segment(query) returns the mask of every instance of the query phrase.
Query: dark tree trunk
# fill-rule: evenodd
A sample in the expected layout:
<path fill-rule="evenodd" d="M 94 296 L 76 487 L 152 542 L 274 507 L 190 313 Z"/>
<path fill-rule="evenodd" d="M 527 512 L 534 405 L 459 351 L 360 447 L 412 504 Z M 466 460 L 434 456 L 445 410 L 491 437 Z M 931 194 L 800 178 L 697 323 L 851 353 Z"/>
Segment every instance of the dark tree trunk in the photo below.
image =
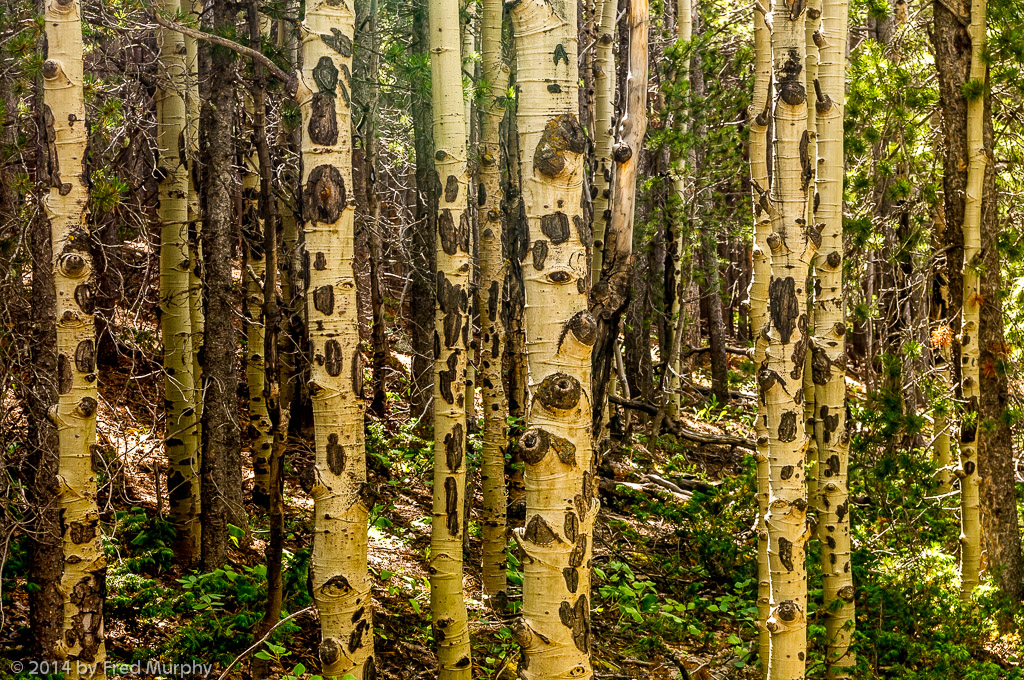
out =
<path fill-rule="evenodd" d="M 1007 411 L 1010 404 L 1007 370 L 1011 361 L 1003 327 L 1002 288 L 998 242 L 1000 230 L 996 191 L 990 92 L 986 97 L 984 116 L 984 140 L 988 159 L 984 180 L 984 201 L 982 219 L 981 307 L 979 341 L 981 432 L 978 453 L 978 472 L 980 479 L 982 535 L 988 558 L 988 566 L 1001 590 L 1015 602 L 1024 601 L 1024 556 L 1022 552 L 1015 491 L 1016 481 L 1012 434 Z"/>
<path fill-rule="evenodd" d="M 411 416 L 419 418 L 422 425 L 432 422 L 431 396 L 433 389 L 434 350 L 433 346 L 434 316 L 434 271 L 435 267 L 434 240 L 438 195 L 435 187 L 432 103 L 429 89 L 421 82 L 412 82 L 412 107 L 416 170 L 416 194 L 415 221 L 411 229 L 411 242 L 409 247 L 411 259 L 410 283 L 407 296 L 409 310 L 407 321 L 413 351 L 412 364 L 412 392 L 410 396 Z M 428 51 L 428 28 L 425 4 L 415 6 L 413 20 L 412 52 L 425 55 Z"/>
<path fill-rule="evenodd" d="M 55 659 L 63 619 L 63 601 L 58 589 L 63 571 L 63 548 L 57 499 L 61 488 L 57 479 L 59 461 L 57 431 L 46 414 L 57 401 L 56 298 L 53 276 L 50 224 L 41 214 L 31 223 L 32 289 L 31 377 L 25 392 L 28 422 L 28 470 L 27 481 L 29 501 L 34 512 L 28 544 L 30 581 L 37 587 L 29 591 L 30 619 L 30 634 L 34 650 L 40 659 Z M 44 150 L 37 153 L 37 169 L 46 168 Z"/>
<path fill-rule="evenodd" d="M 717 221 L 710 224 L 702 223 L 699 228 L 699 259 L 702 272 L 701 291 L 705 303 L 702 312 L 706 309 L 712 378 L 712 393 L 721 405 L 728 404 L 728 367 L 725 343 L 726 329 L 723 317 L 721 286 L 721 273 L 719 267 Z M 706 155 L 703 140 L 706 135 L 706 124 L 701 113 L 697 113 L 692 123 L 693 136 L 698 140 L 694 148 L 694 175 L 699 183 L 704 173 Z M 701 54 L 696 50 L 692 58 L 690 72 L 690 84 L 696 112 L 704 111 L 702 99 L 706 96 L 706 91 Z M 694 35 L 698 37 L 701 29 L 699 16 L 694 17 Z M 710 214 L 710 210 L 697 206 L 695 216 L 699 217 Z"/>
<path fill-rule="evenodd" d="M 201 43 L 199 49 L 200 88 L 204 88 L 200 118 L 201 190 L 203 210 L 202 251 L 203 255 L 205 332 L 203 349 L 204 383 L 203 437 L 201 461 L 202 508 L 201 560 L 204 571 L 210 571 L 226 564 L 229 541 L 228 525 L 245 526 L 245 517 L 242 502 L 241 458 L 241 431 L 237 406 L 238 372 L 236 353 L 235 318 L 240 312 L 241 301 L 232 288 L 232 247 L 234 239 L 235 207 L 233 199 L 235 178 L 232 169 L 234 157 L 236 87 L 232 53 L 224 48 Z M 229 36 L 234 33 L 235 17 L 233 6 L 222 0 L 212 0 L 203 16 L 204 31 Z"/>

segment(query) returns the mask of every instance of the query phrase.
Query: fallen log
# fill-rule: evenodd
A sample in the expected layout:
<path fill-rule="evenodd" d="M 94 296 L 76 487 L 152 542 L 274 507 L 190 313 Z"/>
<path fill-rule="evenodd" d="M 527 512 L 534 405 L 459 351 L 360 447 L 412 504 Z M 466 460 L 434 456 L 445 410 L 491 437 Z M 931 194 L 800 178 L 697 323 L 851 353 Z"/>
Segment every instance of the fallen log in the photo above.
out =
<path fill-rule="evenodd" d="M 715 445 L 722 445 L 755 450 L 756 446 L 753 441 L 743 438 L 726 435 L 718 435 L 702 433 L 690 430 L 681 426 L 666 414 L 663 417 L 663 426 L 666 431 L 680 438 L 700 443 Z M 656 416 L 660 410 L 656 407 L 641 401 L 625 399 L 616 395 L 609 395 L 610 402 L 630 409 L 644 412 Z"/>

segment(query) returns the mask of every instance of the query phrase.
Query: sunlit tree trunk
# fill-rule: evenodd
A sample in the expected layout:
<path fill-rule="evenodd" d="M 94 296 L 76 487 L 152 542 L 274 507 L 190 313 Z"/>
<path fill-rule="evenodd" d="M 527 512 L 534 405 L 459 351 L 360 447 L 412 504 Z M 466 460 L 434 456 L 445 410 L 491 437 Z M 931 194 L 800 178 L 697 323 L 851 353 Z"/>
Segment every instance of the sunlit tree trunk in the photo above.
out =
<path fill-rule="evenodd" d="M 580 199 L 584 173 L 585 136 L 578 119 L 577 3 L 524 0 L 510 7 L 516 35 L 519 143 L 523 209 L 529 241 L 523 264 L 526 342 L 529 378 L 528 429 L 519 440 L 520 453 L 525 463 L 526 525 L 513 533 L 524 554 L 523 611 L 512 630 L 523 651 L 519 675 L 525 680 L 556 678 L 591 678 L 590 589 L 593 526 L 597 510 L 591 430 L 591 349 L 596 337 L 596 321 L 588 311 L 587 248 L 590 236 L 583 223 Z"/>
<path fill-rule="evenodd" d="M 810 368 L 811 352 L 806 352 L 803 376 L 805 430 L 812 443 L 806 450 L 805 462 L 806 480 L 809 502 L 814 508 L 818 497 L 817 448 L 814 444 L 816 416 L 815 401 L 815 388 Z M 819 49 L 822 0 L 807 0 L 805 27 L 806 64 L 804 80 L 806 92 L 813 93 L 819 70 Z M 816 224 L 816 198 L 815 183 L 818 161 L 816 118 L 814 96 L 809 96 L 807 100 L 807 115 L 808 139 L 806 154 L 810 161 L 810 175 L 805 218 L 808 225 Z M 806 309 L 808 317 L 808 332 L 813 334 L 815 326 L 815 280 L 818 256 L 813 255 L 808 272 Z"/>
<path fill-rule="evenodd" d="M 807 155 L 807 94 L 804 81 L 805 45 L 803 5 L 797 3 L 776 8 L 774 16 L 773 50 L 775 91 L 774 110 L 774 180 L 771 188 L 772 232 L 766 239 L 771 252 L 767 357 L 759 368 L 758 378 L 767 409 L 767 432 L 769 448 L 769 487 L 768 510 L 765 520 L 768 532 L 771 599 L 767 627 L 771 634 L 768 678 L 772 680 L 791 680 L 804 677 L 806 658 L 806 612 L 807 596 L 805 546 L 809 533 L 805 479 L 805 448 L 809 443 L 804 426 L 802 376 L 807 345 L 806 282 L 808 267 L 821 235 L 805 223 L 812 160 Z"/>
<path fill-rule="evenodd" d="M 338 679 L 349 673 L 359 680 L 374 678 L 372 608 L 367 560 L 367 517 L 372 502 L 367 495 L 364 432 L 362 365 L 359 343 L 354 258 L 354 200 L 352 196 L 352 155 L 350 81 L 355 16 L 351 4 L 316 0 L 307 5 L 303 26 L 302 55 L 303 66 L 298 95 L 303 119 L 302 147 L 306 261 L 308 265 L 307 316 L 312 356 L 311 376 L 316 448 L 316 479 L 313 493 L 315 530 L 311 566 L 312 591 L 320 617 L 322 640 L 319 649 L 323 676 Z"/>
<path fill-rule="evenodd" d="M 597 0 L 600 4 L 601 11 L 597 34 L 594 64 L 594 117 L 595 121 L 594 140 L 595 173 L 592 182 L 594 190 L 593 207 L 593 234 L 592 285 L 600 279 L 603 261 L 604 241 L 610 218 L 609 202 L 612 165 L 612 147 L 614 139 L 615 89 L 615 59 L 613 50 L 618 6 L 617 0 Z"/>
<path fill-rule="evenodd" d="M 201 351 L 205 332 L 202 285 L 201 219 L 198 173 L 199 146 L 198 135 L 200 108 L 198 85 L 198 45 L 195 37 L 184 36 L 187 79 L 185 93 L 186 112 L 185 142 L 186 169 L 188 180 L 188 231 L 190 264 L 189 269 L 189 317 L 191 338 L 193 393 L 190 401 L 195 414 L 195 438 L 197 445 L 197 455 L 194 465 L 197 472 L 201 468 L 203 389 Z M 193 17 L 197 20 L 202 10 L 199 0 L 185 0 Z M 196 513 L 201 513 L 201 498 L 199 498 Z M 200 494 L 201 484 L 195 493 Z"/>
<path fill-rule="evenodd" d="M 430 41 L 435 163 L 439 191 L 435 255 L 437 268 L 434 343 L 435 372 L 434 389 L 434 477 L 430 561 L 431 583 L 431 607 L 441 680 L 468 680 L 472 671 L 466 606 L 463 600 L 463 558 L 466 423 L 465 398 L 466 387 L 467 341 L 472 322 L 468 297 L 471 272 L 471 217 L 468 210 L 467 132 L 463 94 L 459 0 L 432 0 L 428 11 Z"/>
<path fill-rule="evenodd" d="M 960 465 L 957 471 L 961 484 L 961 595 L 966 602 L 979 582 L 981 555 L 980 495 L 978 468 L 978 441 L 982 435 L 980 406 L 979 333 L 981 308 L 980 284 L 982 260 L 981 245 L 982 209 L 987 158 L 983 136 L 985 96 L 986 66 L 983 60 L 986 30 L 986 0 L 972 0 L 968 32 L 971 43 L 971 60 L 965 93 L 967 100 L 967 156 L 968 164 L 965 197 L 963 231 L 964 254 L 961 340 L 962 397 L 966 405 L 960 432 Z"/>
<path fill-rule="evenodd" d="M 503 610 L 507 606 L 506 555 L 506 520 L 507 492 L 504 473 L 507 432 L 508 401 L 505 393 L 502 368 L 505 346 L 504 289 L 507 272 L 503 249 L 506 220 L 502 172 L 505 162 L 501 138 L 509 81 L 509 70 L 502 53 L 503 3 L 499 0 L 483 0 L 481 22 L 482 73 L 486 95 L 482 106 L 479 173 L 481 229 L 479 247 L 480 282 L 477 305 L 481 320 L 481 342 L 478 356 L 484 423 L 483 442 L 481 452 L 482 520 L 482 578 L 484 595 L 494 609 Z"/>
<path fill-rule="evenodd" d="M 164 387 L 166 410 L 165 438 L 169 469 L 167 486 L 170 500 L 170 516 L 177 533 L 176 554 L 183 563 L 190 564 L 199 554 L 200 529 L 199 516 L 198 442 L 195 425 L 192 338 L 189 291 L 191 266 L 188 233 L 189 207 L 189 183 L 185 149 L 186 105 L 184 95 L 187 84 L 186 50 L 183 35 L 164 27 L 160 32 L 160 57 L 164 79 L 156 95 L 157 118 L 157 143 L 159 151 L 159 213 L 161 224 L 160 259 L 160 318 L 163 341 Z M 173 17 L 181 8 L 179 0 L 167 0 L 162 7 L 165 13 Z"/>
<path fill-rule="evenodd" d="M 855 626 L 850 538 L 850 505 L 848 501 L 849 435 L 846 418 L 846 361 L 845 340 L 846 326 L 843 281 L 844 247 L 843 243 L 844 117 L 848 8 L 846 0 L 823 0 L 817 92 L 811 99 L 817 115 L 817 155 L 819 159 L 816 185 L 819 203 L 814 220 L 823 224 L 821 245 L 815 259 L 817 280 L 814 335 L 810 369 L 815 387 L 817 442 L 817 471 L 819 496 L 816 503 L 821 544 L 823 583 L 823 611 L 826 627 L 826 652 L 827 676 L 831 679 L 849 678 L 855 661 L 850 646 Z"/>
<path fill-rule="evenodd" d="M 765 360 L 767 345 L 768 300 L 771 265 L 767 238 L 771 231 L 771 220 L 768 199 L 768 170 L 769 92 L 772 76 L 771 37 L 765 19 L 767 8 L 755 2 L 753 13 L 753 25 L 755 57 L 753 98 L 746 114 L 750 122 L 749 135 L 749 157 L 753 204 L 752 274 L 748 294 L 749 315 L 754 342 L 752 357 L 755 366 L 761 366 Z M 767 670 L 769 655 L 769 634 L 765 625 L 769 614 L 770 588 L 768 561 L 768 534 L 763 521 L 768 509 L 768 464 L 769 456 L 766 401 L 762 398 L 757 401 L 757 413 L 754 425 L 756 435 L 757 489 L 759 516 L 757 524 L 758 546 L 758 608 L 759 656 L 763 675 Z"/>
<path fill-rule="evenodd" d="M 103 618 L 106 567 L 97 502 L 97 470 L 99 462 L 96 441 L 97 380 L 95 328 L 92 312 L 92 264 L 87 223 L 89 193 L 84 164 L 87 140 L 83 83 L 83 49 L 80 4 L 75 0 L 49 0 L 45 6 L 46 55 L 42 69 L 44 94 L 44 133 L 50 146 L 50 190 L 43 204 L 50 221 L 56 306 L 56 323 L 58 400 L 49 415 L 57 430 L 59 446 L 59 498 L 64 551 L 64 570 L 60 586 L 63 597 L 63 626 L 57 656 L 70 662 L 69 678 L 90 677 L 90 673 L 79 673 L 78 663 L 97 664 L 97 674 L 103 678 L 105 654 Z"/>

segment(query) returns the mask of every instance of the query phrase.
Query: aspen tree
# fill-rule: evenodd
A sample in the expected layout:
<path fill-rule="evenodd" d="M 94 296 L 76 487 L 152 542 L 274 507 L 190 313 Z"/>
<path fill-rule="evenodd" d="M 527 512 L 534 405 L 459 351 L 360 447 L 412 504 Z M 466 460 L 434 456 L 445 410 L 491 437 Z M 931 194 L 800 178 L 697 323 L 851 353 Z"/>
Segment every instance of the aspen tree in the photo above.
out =
<path fill-rule="evenodd" d="M 819 43 L 818 77 L 813 98 L 817 122 L 818 169 L 816 183 L 818 198 L 817 220 L 822 224 L 821 245 L 815 259 L 817 279 L 814 334 L 811 356 L 811 372 L 815 387 L 818 485 L 819 497 L 816 502 L 821 543 L 823 583 L 823 614 L 825 619 L 827 677 L 831 679 L 849 678 L 855 659 L 849 649 L 855 627 L 850 539 L 850 505 L 848 501 L 849 437 L 846 419 L 846 323 L 842 281 L 844 255 L 843 236 L 844 127 L 846 52 L 848 37 L 848 0 L 824 0 Z"/>
<path fill-rule="evenodd" d="M 597 511 L 594 457 L 591 438 L 591 354 L 598 323 L 588 311 L 588 246 L 592 237 L 583 221 L 581 202 L 586 139 L 578 118 L 577 6 L 575 1 L 521 0 L 509 6 L 516 34 L 519 146 L 522 181 L 522 206 L 528 243 L 523 272 L 526 305 L 524 315 L 529 380 L 528 429 L 519 440 L 519 451 L 525 463 L 526 525 L 512 533 L 524 555 L 523 611 L 512 632 L 523 650 L 519 676 L 525 680 L 556 678 L 591 678 L 589 613 L 593 525 Z"/>
<path fill-rule="evenodd" d="M 266 370 L 264 353 L 265 329 L 262 313 L 264 306 L 263 290 L 266 273 L 266 255 L 264 251 L 264 219 L 260 206 L 260 164 L 256 149 L 255 130 L 251 130 L 246 149 L 242 179 L 242 221 L 243 243 L 246 249 L 245 269 L 243 273 L 247 342 L 245 365 L 248 390 L 249 418 L 248 438 L 250 443 L 254 476 L 252 499 L 256 505 L 267 509 L 271 492 L 270 459 L 274 436 L 265 396 Z M 251 94 L 247 94 L 245 101 L 246 118 L 251 122 L 256 115 Z"/>
<path fill-rule="evenodd" d="M 465 508 L 466 381 L 467 341 L 472 320 L 468 296 L 471 273 L 471 216 L 468 211 L 467 132 L 463 92 L 459 0 L 432 0 L 428 9 L 436 177 L 438 197 L 436 244 L 436 296 L 434 342 L 435 373 L 434 386 L 434 477 L 430 556 L 431 604 L 440 680 L 469 680 L 472 671 L 467 613 L 463 597 L 463 539 Z"/>
<path fill-rule="evenodd" d="M 802 378 L 808 341 L 805 284 L 811 259 L 821 235 L 805 221 L 812 161 L 807 155 L 807 96 L 804 79 L 805 47 L 803 3 L 795 2 L 778 7 L 773 20 L 774 120 L 774 179 L 771 190 L 772 233 L 766 238 L 771 254 L 772 275 L 769 290 L 768 346 L 765 360 L 759 368 L 758 381 L 767 409 L 767 433 L 769 448 L 769 499 L 765 522 L 769 537 L 769 558 L 771 598 L 767 627 L 770 633 L 769 679 L 788 680 L 804 677 L 806 656 L 806 603 L 807 597 L 805 545 L 810 532 L 807 519 L 807 493 L 805 483 L 805 447 L 809 444 L 804 428 Z"/>
<path fill-rule="evenodd" d="M 964 207 L 963 240 L 964 244 L 962 322 L 961 331 L 962 397 L 966 404 L 960 431 L 960 465 L 956 472 L 961 484 L 961 598 L 969 602 L 973 590 L 979 583 L 981 551 L 980 496 L 978 468 L 978 440 L 981 436 L 979 403 L 980 395 L 979 346 L 978 340 L 981 310 L 980 284 L 982 207 L 987 159 L 984 141 L 984 111 L 987 74 L 984 59 L 986 35 L 986 0 L 972 0 L 968 32 L 971 42 L 971 57 L 968 81 L 964 91 L 967 96 L 967 142 L 968 164 Z"/>
<path fill-rule="evenodd" d="M 766 20 L 767 9 L 755 0 L 753 14 L 753 31 L 755 55 L 753 96 L 747 115 L 749 122 L 749 157 L 753 204 L 753 221 L 752 275 L 748 293 L 749 315 L 752 333 L 755 340 L 752 356 L 755 367 L 764 363 L 767 344 L 768 297 L 771 266 L 767 237 L 771 232 L 770 206 L 768 202 L 768 163 L 769 93 L 772 76 L 771 38 Z M 768 561 L 768 534 L 763 521 L 768 509 L 768 464 L 769 456 L 766 403 L 763 397 L 757 401 L 757 414 L 755 419 L 757 476 L 757 492 L 759 515 L 757 522 L 758 550 L 758 593 L 757 597 L 759 642 L 759 657 L 763 673 L 767 671 L 769 655 L 769 634 L 765 625 L 769 614 L 770 588 Z"/>
<path fill-rule="evenodd" d="M 591 284 L 596 283 L 600 278 L 603 260 L 604 241 L 611 215 L 609 208 L 610 187 L 612 168 L 612 147 L 614 139 L 615 89 L 615 60 L 613 51 L 618 5 L 617 0 L 599 0 L 601 9 L 594 59 L 594 86 L 595 90 L 594 105 L 594 147 L 595 165 L 593 209 L 593 256 L 591 270 Z"/>
<path fill-rule="evenodd" d="M 93 264 L 89 248 L 87 213 L 89 194 L 84 164 L 87 141 L 83 79 L 83 48 L 80 4 L 75 0 L 49 0 L 45 5 L 46 54 L 42 70 L 43 78 L 45 139 L 49 149 L 51 187 L 43 202 L 50 223 L 56 296 L 58 400 L 49 413 L 57 430 L 59 447 L 58 483 L 64 558 L 64 569 L 60 586 L 63 597 L 63 626 L 56 656 L 71 663 L 68 678 L 86 677 L 89 673 L 79 673 L 78 664 L 97 664 L 97 673 L 89 677 L 104 677 L 105 656 L 103 614 L 106 568 L 97 503 L 97 453 L 96 446 L 97 375 L 92 283 Z"/>
<path fill-rule="evenodd" d="M 665 388 L 668 395 L 667 413 L 674 418 L 680 406 L 679 384 L 682 364 L 682 333 L 684 325 L 684 312 L 682 304 L 681 286 L 683 270 L 682 254 L 682 235 L 681 220 L 677 220 L 673 236 L 676 246 L 674 281 L 677 289 L 673 298 L 672 316 L 675 320 L 675 327 L 670 344 L 667 370 L 669 374 Z M 687 50 L 687 55 L 682 62 L 681 71 L 675 75 L 678 81 L 689 83 L 689 74 L 691 58 L 689 53 L 692 36 L 692 0 L 676 0 L 676 27 L 677 43 Z M 680 205 L 685 207 L 687 192 L 687 180 L 684 158 L 674 153 L 672 161 L 675 166 L 673 181 L 673 191 Z M 676 123 L 681 133 L 686 131 L 687 125 L 685 120 Z"/>
<path fill-rule="evenodd" d="M 818 495 L 817 447 L 813 445 L 815 436 L 815 389 L 810 368 L 811 352 L 805 354 L 805 366 L 803 371 L 804 409 L 805 430 L 812 443 L 806 450 L 805 464 L 808 499 L 812 507 L 816 506 Z M 805 38 L 806 54 L 804 76 L 806 93 L 814 92 L 819 68 L 819 50 L 822 0 L 808 0 L 805 23 Z M 816 201 L 815 181 L 818 163 L 816 117 L 813 97 L 807 97 L 807 117 L 808 139 L 806 153 L 810 161 L 810 174 L 805 217 L 807 225 L 815 225 Z M 817 269 L 817 254 L 811 258 L 808 274 L 806 309 L 808 317 L 808 332 L 813 335 L 815 326 L 815 289 L 814 281 Z"/>
<path fill-rule="evenodd" d="M 482 511 L 482 579 L 485 598 L 495 609 L 502 610 L 507 606 L 506 554 L 507 494 L 504 471 L 507 431 L 508 402 L 504 387 L 502 371 L 506 329 L 503 314 L 503 291 L 507 270 L 504 259 L 503 244 L 506 219 L 502 173 L 504 154 L 501 138 L 509 79 L 509 68 L 503 57 L 503 4 L 501 0 L 483 0 L 481 22 L 482 74 L 487 91 L 480 124 L 480 212 L 482 219 L 479 247 L 480 282 L 477 305 L 481 319 L 481 342 L 478 355 L 484 423 L 481 459 Z"/>
<path fill-rule="evenodd" d="M 194 466 L 199 469 L 202 444 L 202 409 L 203 405 L 201 352 L 204 336 L 204 323 L 202 293 L 202 261 L 200 232 L 201 218 L 198 188 L 198 129 L 200 113 L 200 105 L 198 87 L 198 43 L 195 37 L 184 35 L 186 55 L 187 83 L 185 91 L 186 112 L 185 129 L 185 149 L 188 183 L 188 230 L 190 263 L 189 272 L 189 293 L 190 349 L 192 353 L 192 375 L 194 390 L 192 397 L 192 407 L 195 413 L 195 439 L 197 443 L 197 459 Z M 183 0 L 188 3 L 191 14 L 198 19 L 202 10 L 199 0 Z M 201 491 L 197 488 L 197 498 Z"/>
<path fill-rule="evenodd" d="M 190 305 L 190 273 L 192 268 L 188 235 L 189 215 L 189 177 L 184 145 L 187 111 L 184 96 L 187 86 L 187 53 L 183 35 L 166 27 L 160 30 L 160 56 L 163 80 L 156 96 L 157 120 L 157 142 L 159 150 L 159 215 L 161 223 L 160 259 L 160 317 L 163 340 L 164 387 L 166 410 L 166 445 L 169 469 L 167 486 L 170 500 L 170 515 L 177 531 L 176 554 L 183 563 L 190 564 L 199 555 L 200 543 L 198 457 Z M 165 0 L 163 10 L 171 17 L 181 9 L 180 0 Z"/>
<path fill-rule="evenodd" d="M 310 567 L 313 596 L 320 616 L 322 639 L 319 650 L 323 676 L 337 679 L 349 673 L 359 680 L 374 679 L 372 605 L 367 564 L 367 520 L 372 501 L 367 492 L 364 432 L 363 375 L 359 344 L 354 261 L 354 201 L 352 195 L 352 153 L 350 79 L 355 16 L 351 4 L 332 0 L 315 0 L 307 5 L 302 27 L 302 69 L 297 96 L 302 111 L 303 209 L 306 253 L 303 268 L 308 270 L 307 317 L 312 358 L 310 370 L 316 447 L 314 498 L 314 541 Z"/>

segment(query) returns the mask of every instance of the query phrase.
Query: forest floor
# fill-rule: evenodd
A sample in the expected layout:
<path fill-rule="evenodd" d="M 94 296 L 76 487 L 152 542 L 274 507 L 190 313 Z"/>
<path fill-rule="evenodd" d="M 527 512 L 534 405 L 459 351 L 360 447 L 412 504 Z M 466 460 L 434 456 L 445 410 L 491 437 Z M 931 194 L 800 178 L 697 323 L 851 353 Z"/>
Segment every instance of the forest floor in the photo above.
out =
<path fill-rule="evenodd" d="M 754 463 L 746 446 L 695 443 L 667 435 L 652 440 L 644 435 L 648 415 L 628 413 L 630 438 L 601 461 L 600 512 L 595 530 L 592 633 L 595 676 L 604 680 L 715 680 L 756 678 L 757 663 Z M 120 662 L 214 663 L 213 678 L 253 643 L 265 598 L 264 540 L 267 520 L 257 507 L 248 505 L 250 533 L 237 532 L 230 566 L 207 575 L 187 570 L 175 562 L 160 485 L 166 471 L 162 453 L 161 382 L 158 365 L 124 357 L 101 384 L 100 427 L 104 466 L 101 493 L 108 559 L 106 623 L 108 656 Z M 983 680 L 1021 677 L 1023 619 L 995 602 L 973 609 L 957 609 L 956 599 L 947 596 L 954 570 L 955 515 L 935 523 L 931 520 L 951 504 L 892 482 L 882 490 L 861 481 L 869 511 L 854 534 L 857 556 L 870 555 L 871 565 L 858 568 L 858 636 L 863 678 L 935 679 L 972 677 Z M 404 415 L 367 425 L 369 477 L 379 496 L 371 517 L 369 566 L 372 571 L 378 679 L 415 680 L 435 677 L 426 564 L 430 533 L 432 450 Z M 289 444 L 287 488 L 286 613 L 305 611 L 277 629 L 262 654 L 270 657 L 271 677 L 308 677 L 317 667 L 318 626 L 307 589 L 312 509 L 306 474 L 315 459 L 310 437 L 295 436 Z M 480 573 L 479 486 L 477 482 L 465 571 L 465 592 L 470 613 L 475 678 L 513 680 L 519 657 L 508 626 L 513 613 L 497 615 L 482 604 Z M 23 543 L 13 542 L 4 566 L 2 647 L 9 659 L 25 658 L 28 581 Z M 743 396 L 720 409 L 693 390 L 678 420 L 687 430 L 748 440 L 755 405 Z M 822 677 L 822 625 L 812 602 L 821 594 L 811 586 L 809 677 Z M 525 513 L 519 466 L 510 460 L 510 525 L 522 525 Z M 509 575 L 514 608 L 522 573 L 511 545 Z M 914 512 L 936 540 L 894 524 Z M 252 653 L 229 671 L 228 678 L 252 678 Z M 928 467 L 919 460 L 906 461 L 896 456 L 893 475 Z M 736 358 L 737 387 L 750 390 L 741 361 Z M 479 435 L 471 435 L 470 465 L 478 465 Z M 251 459 L 244 453 L 246 485 L 251 490 Z M 18 677 L 0 663 L 0 678 Z M 408 410 L 394 394 L 394 413 Z"/>

